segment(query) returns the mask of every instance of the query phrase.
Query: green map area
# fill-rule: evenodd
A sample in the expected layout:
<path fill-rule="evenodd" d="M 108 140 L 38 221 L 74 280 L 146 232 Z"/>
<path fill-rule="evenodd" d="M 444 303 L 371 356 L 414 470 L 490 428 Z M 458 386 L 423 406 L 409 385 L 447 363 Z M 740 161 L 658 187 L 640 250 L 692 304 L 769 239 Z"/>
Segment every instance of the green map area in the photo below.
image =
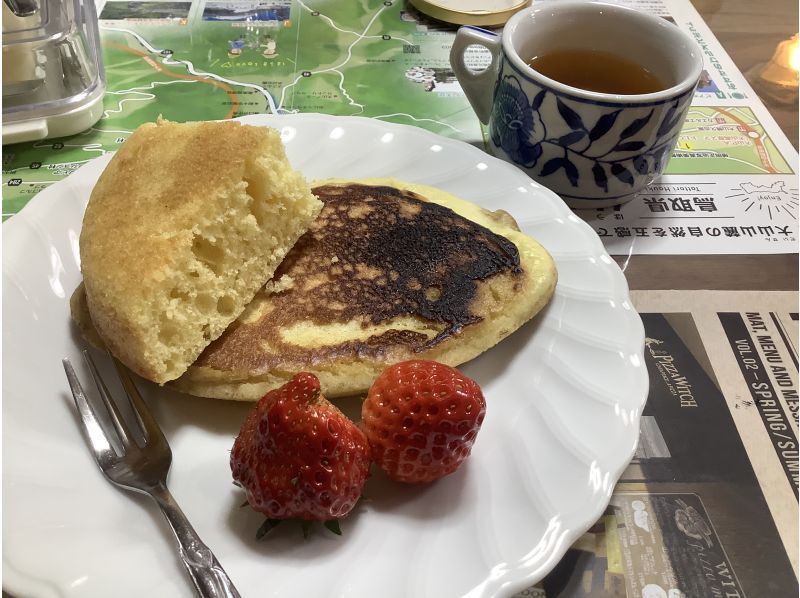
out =
<path fill-rule="evenodd" d="M 102 10 L 100 24 L 107 85 L 103 117 L 90 130 L 72 137 L 6 146 L 3 161 L 3 218 L 17 212 L 37 192 L 70 173 L 92 158 L 117 148 L 139 124 L 162 117 L 177 121 L 230 118 L 249 114 L 315 112 L 337 115 L 355 115 L 420 126 L 446 136 L 477 141 L 482 138 L 481 127 L 449 68 L 449 49 L 454 33 L 429 26 L 402 0 L 358 0 L 351 2 L 315 2 L 300 0 L 243 1 L 239 2 L 107 2 Z"/>
<path fill-rule="evenodd" d="M 249 114 L 315 112 L 337 115 L 355 115 L 422 127 L 434 132 L 480 145 L 484 138 L 480 124 L 449 67 L 449 52 L 455 29 L 443 29 L 424 19 L 404 0 L 352 0 L 344 3 L 319 0 L 253 0 L 131 1 L 109 0 L 100 11 L 100 25 L 107 84 L 103 117 L 89 130 L 73 137 L 5 146 L 3 160 L 3 218 L 18 212 L 34 194 L 67 175 L 92 158 L 116 149 L 139 124 L 162 117 L 177 121 L 230 118 Z M 693 108 L 678 150 L 666 169 L 669 174 L 792 172 L 748 108 Z M 476 64 L 486 57 L 473 56 Z"/>
<path fill-rule="evenodd" d="M 791 174 L 792 170 L 749 107 L 703 107 L 693 106 L 689 112 L 666 172 L 672 174 Z"/>

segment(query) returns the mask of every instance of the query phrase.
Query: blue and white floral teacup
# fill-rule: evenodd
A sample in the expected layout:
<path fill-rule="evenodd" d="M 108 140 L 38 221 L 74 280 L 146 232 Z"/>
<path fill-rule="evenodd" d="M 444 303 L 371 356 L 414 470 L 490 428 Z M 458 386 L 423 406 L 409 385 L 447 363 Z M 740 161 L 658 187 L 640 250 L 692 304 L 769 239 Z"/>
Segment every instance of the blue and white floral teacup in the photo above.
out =
<path fill-rule="evenodd" d="M 688 110 L 702 67 L 699 48 L 689 36 L 668 21 L 621 5 L 591 1 L 558 0 L 539 4 L 513 15 L 500 35 L 474 27 L 460 27 L 449 58 L 458 80 L 481 121 L 489 126 L 489 146 L 495 155 L 518 166 L 537 181 L 559 194 L 571 206 L 577 208 L 612 206 L 628 201 L 663 172 Z M 542 75 L 527 64 L 525 59 L 562 49 L 586 49 L 611 53 L 642 65 L 665 83 L 662 91 L 637 95 L 622 95 L 593 92 L 572 87 Z M 485 47 L 493 54 L 490 66 L 482 71 L 472 70 L 465 62 L 465 50 L 474 43 Z"/>

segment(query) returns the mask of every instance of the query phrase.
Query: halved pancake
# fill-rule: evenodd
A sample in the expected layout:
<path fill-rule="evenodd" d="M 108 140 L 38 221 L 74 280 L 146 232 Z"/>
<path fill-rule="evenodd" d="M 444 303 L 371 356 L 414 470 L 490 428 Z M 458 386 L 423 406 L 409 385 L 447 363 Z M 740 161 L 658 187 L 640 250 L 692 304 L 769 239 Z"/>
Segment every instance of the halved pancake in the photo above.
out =
<path fill-rule="evenodd" d="M 273 280 L 256 297 L 239 319 L 205 350 L 185 374 L 169 385 L 189 394 L 228 399 L 255 400 L 289 380 L 297 371 L 313 371 L 320 379 L 325 395 L 333 397 L 364 392 L 387 365 L 410 358 L 426 358 L 456 366 L 482 353 L 525 323 L 547 303 L 555 287 L 557 275 L 552 258 L 536 241 L 520 232 L 512 218 L 504 212 L 491 212 L 431 187 L 384 179 L 360 181 L 329 181 L 313 185 L 313 193 L 325 204 L 322 212 L 280 265 Z"/>
<path fill-rule="evenodd" d="M 86 300 L 96 331 L 116 357 L 139 375 L 160 384 L 177 378 L 193 363 L 205 347 L 238 317 L 323 207 L 312 194 L 303 176 L 290 166 L 279 132 L 267 127 L 246 125 L 236 121 L 176 123 L 161 120 L 139 126 L 109 162 L 92 190 L 83 219 L 79 242 L 81 270 L 85 286 Z"/>

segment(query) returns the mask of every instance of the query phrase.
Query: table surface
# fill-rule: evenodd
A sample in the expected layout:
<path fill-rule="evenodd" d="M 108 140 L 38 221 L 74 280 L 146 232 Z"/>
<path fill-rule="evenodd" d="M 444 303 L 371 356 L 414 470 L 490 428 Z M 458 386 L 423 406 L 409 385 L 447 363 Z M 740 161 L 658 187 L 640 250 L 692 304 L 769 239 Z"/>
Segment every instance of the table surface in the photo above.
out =
<path fill-rule="evenodd" d="M 678 256 L 654 255 L 620 256 L 614 258 L 624 271 L 632 290 L 659 289 L 705 289 L 728 290 L 752 289 L 763 290 L 798 290 L 798 254 L 781 255 L 712 255 Z M 778 43 L 797 33 L 798 13 L 798 0 L 772 0 L 768 3 L 749 0 L 691 0 L 740 70 L 747 75 L 755 72 L 772 57 Z M 768 96 L 761 94 L 763 101 L 794 146 L 798 146 L 798 111 L 797 102 L 787 105 L 778 103 Z M 748 77 L 757 92 L 758 86 L 754 78 Z"/>
<path fill-rule="evenodd" d="M 749 256 L 735 255 L 657 256 L 616 256 L 616 262 L 623 268 L 632 290 L 664 289 L 767 290 L 798 290 L 798 254 Z M 798 15 L 798 4 L 796 0 L 773 0 L 768 3 L 745 0 L 691 0 L 695 6 L 740 70 L 746 75 L 755 71 L 770 59 L 779 43 L 797 33 Z M 788 105 L 778 103 L 762 92 L 760 97 L 793 145 L 798 147 L 798 106 L 796 101 Z M 758 92 L 758 84 L 754 76 L 747 78 Z"/>

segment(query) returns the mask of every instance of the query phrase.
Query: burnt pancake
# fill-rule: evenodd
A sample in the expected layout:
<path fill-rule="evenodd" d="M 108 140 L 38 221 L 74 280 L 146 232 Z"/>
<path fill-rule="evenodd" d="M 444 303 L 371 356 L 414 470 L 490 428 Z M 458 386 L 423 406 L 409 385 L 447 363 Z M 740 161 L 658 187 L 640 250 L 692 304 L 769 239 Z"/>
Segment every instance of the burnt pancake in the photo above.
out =
<path fill-rule="evenodd" d="M 537 242 L 519 232 L 512 218 L 506 213 L 492 213 L 436 189 L 393 181 L 382 181 L 334 182 L 314 185 L 313 192 L 325 205 L 320 215 L 279 266 L 273 284 L 257 295 L 243 315 L 203 352 L 186 374 L 174 382 L 175 387 L 191 394 L 231 399 L 255 400 L 299 371 L 311 371 L 319 376 L 324 393 L 332 397 L 363 392 L 388 364 L 411 358 L 428 358 L 455 366 L 475 357 L 521 326 L 547 303 L 556 285 L 556 271 L 552 259 Z"/>
<path fill-rule="evenodd" d="M 554 290 L 557 276 L 553 260 L 540 244 L 519 231 L 512 217 L 504 212 L 491 212 L 434 188 L 384 179 L 359 181 L 328 181 L 313 185 L 312 192 L 325 204 L 320 214 L 281 263 L 272 281 L 261 290 L 235 323 L 206 348 L 187 372 L 169 385 L 192 395 L 241 400 L 256 400 L 300 371 L 316 373 L 328 397 L 365 392 L 380 372 L 389 364 L 412 358 L 435 360 L 455 366 L 478 356 L 524 324 L 546 304 Z"/>

